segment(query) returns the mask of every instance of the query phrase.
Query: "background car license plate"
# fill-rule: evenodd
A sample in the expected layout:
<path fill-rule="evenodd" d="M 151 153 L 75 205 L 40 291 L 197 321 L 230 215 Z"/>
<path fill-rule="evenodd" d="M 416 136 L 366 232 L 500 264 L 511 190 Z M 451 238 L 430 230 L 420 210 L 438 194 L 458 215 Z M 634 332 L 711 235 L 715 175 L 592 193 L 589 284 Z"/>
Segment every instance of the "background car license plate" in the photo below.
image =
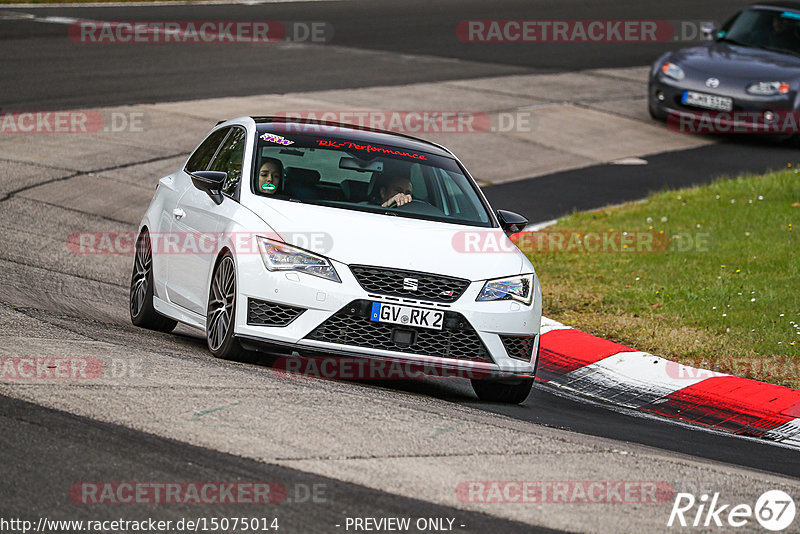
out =
<path fill-rule="evenodd" d="M 375 302 L 373 302 L 370 318 L 372 321 L 435 329 L 441 330 L 444 316 L 444 312 L 440 311 Z"/>
<path fill-rule="evenodd" d="M 732 110 L 733 105 L 733 101 L 731 98 L 694 92 L 692 91 L 683 91 L 682 102 L 685 104 L 709 109 L 727 111 Z"/>

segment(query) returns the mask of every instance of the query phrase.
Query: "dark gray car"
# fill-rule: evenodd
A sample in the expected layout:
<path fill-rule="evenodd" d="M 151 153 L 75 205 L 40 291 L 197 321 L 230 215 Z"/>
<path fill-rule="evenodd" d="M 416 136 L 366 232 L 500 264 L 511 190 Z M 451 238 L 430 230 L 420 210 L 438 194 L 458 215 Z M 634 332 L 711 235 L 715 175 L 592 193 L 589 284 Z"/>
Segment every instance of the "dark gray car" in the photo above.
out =
<path fill-rule="evenodd" d="M 648 104 L 650 114 L 654 119 L 665 120 L 685 132 L 687 125 L 705 125 L 700 133 L 750 133 L 754 132 L 796 135 L 800 130 L 798 119 L 800 108 L 800 2 L 776 2 L 755 4 L 738 12 L 719 29 L 706 28 L 710 41 L 701 45 L 663 54 L 653 65 L 649 77 Z"/>

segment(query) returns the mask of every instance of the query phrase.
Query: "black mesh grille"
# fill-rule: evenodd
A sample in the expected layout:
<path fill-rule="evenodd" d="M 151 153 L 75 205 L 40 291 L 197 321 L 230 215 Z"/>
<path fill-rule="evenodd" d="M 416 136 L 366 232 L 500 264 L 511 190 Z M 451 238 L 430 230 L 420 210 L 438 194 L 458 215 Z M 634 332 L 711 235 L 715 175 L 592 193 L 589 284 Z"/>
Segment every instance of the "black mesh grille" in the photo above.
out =
<path fill-rule="evenodd" d="M 460 297 L 470 284 L 469 280 L 419 272 L 386 268 L 357 265 L 351 265 L 350 267 L 360 285 L 369 292 L 441 302 L 454 302 Z M 408 278 L 416 280 L 417 290 L 404 288 L 404 280 Z"/>
<path fill-rule="evenodd" d="M 262 326 L 273 326 L 277 327 L 289 325 L 294 320 L 305 311 L 305 309 L 296 307 L 249 298 L 248 301 L 248 313 L 247 322 L 249 325 Z"/>
<path fill-rule="evenodd" d="M 509 356 L 513 358 L 530 362 L 536 339 L 536 336 L 505 336 L 501 335 L 500 338 Z"/>
<path fill-rule="evenodd" d="M 370 301 L 354 301 L 332 316 L 309 334 L 306 339 L 332 343 L 400 352 L 482 362 L 492 362 L 487 349 L 476 332 L 461 314 L 449 311 L 445 312 L 444 329 L 438 330 L 407 326 L 402 326 L 376 322 L 369 319 Z M 395 329 L 413 332 L 411 344 L 402 344 L 394 342 L 392 334 Z"/>

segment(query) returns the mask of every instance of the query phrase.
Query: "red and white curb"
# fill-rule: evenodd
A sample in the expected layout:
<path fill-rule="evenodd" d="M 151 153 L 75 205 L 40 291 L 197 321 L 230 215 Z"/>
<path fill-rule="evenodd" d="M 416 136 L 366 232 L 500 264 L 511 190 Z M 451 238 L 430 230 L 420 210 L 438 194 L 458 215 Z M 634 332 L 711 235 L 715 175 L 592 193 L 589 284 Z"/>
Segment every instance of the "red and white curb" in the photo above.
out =
<path fill-rule="evenodd" d="M 585 333 L 543 317 L 537 379 L 579 394 L 624 407 L 740 435 L 767 439 L 800 448 L 800 390 L 686 366 Z"/>

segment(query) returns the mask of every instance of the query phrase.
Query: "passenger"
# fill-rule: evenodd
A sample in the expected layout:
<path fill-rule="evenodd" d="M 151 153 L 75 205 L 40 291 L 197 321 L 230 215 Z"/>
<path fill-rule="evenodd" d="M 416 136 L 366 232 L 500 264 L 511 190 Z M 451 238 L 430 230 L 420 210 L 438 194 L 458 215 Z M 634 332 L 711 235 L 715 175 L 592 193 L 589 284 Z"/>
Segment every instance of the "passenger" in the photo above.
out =
<path fill-rule="evenodd" d="M 259 192 L 272 195 L 280 191 L 283 173 L 283 167 L 280 160 L 272 158 L 263 158 L 258 176 L 258 188 Z"/>

